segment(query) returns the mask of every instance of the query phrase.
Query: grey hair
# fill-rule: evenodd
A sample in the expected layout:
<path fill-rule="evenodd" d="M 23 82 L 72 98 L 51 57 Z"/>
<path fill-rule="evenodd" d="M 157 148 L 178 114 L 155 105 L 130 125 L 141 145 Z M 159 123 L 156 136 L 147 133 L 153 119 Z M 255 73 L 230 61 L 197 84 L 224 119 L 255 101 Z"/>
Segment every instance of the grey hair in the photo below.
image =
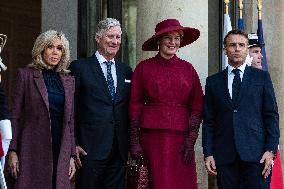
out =
<path fill-rule="evenodd" d="M 101 37 L 106 31 L 112 27 L 118 26 L 121 30 L 121 25 L 119 21 L 113 18 L 107 18 L 105 19 L 100 21 L 97 26 L 96 33 L 96 37 Z"/>
<path fill-rule="evenodd" d="M 34 44 L 32 51 L 32 63 L 28 65 L 28 67 L 32 67 L 38 69 L 47 69 L 48 65 L 44 62 L 43 55 L 44 50 L 51 44 L 53 40 L 57 38 L 61 40 L 62 46 L 62 55 L 61 59 L 55 69 L 56 72 L 70 73 L 69 72 L 68 68 L 70 64 L 70 54 L 69 43 L 67 39 L 64 34 L 65 33 L 54 31 L 56 30 L 49 30 L 45 32 L 40 34 L 37 38 Z"/>

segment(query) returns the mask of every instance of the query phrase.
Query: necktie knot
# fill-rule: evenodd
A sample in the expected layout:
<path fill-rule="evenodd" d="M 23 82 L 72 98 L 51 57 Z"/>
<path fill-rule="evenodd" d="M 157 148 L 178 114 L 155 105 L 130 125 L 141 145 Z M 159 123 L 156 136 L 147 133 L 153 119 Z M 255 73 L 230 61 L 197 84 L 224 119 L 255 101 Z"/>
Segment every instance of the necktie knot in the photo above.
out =
<path fill-rule="evenodd" d="M 240 70 L 236 68 L 237 69 L 233 69 L 232 72 L 237 76 L 241 75 L 240 74 Z"/>
<path fill-rule="evenodd" d="M 104 63 L 108 66 L 106 67 L 109 67 L 114 63 L 111 61 L 107 61 Z"/>

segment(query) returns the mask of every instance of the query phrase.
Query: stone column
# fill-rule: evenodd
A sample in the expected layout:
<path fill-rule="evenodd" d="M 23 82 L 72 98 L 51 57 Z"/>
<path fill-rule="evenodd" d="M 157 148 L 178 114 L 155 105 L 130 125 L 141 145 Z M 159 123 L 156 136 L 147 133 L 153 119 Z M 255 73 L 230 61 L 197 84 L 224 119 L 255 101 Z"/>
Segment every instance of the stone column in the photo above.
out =
<path fill-rule="evenodd" d="M 157 52 L 144 52 L 141 50 L 143 42 L 147 39 L 154 34 L 155 25 L 159 22 L 165 19 L 170 18 L 175 18 L 179 20 L 183 26 L 188 26 L 196 28 L 201 31 L 201 35 L 199 39 L 194 43 L 179 50 L 177 54 L 179 57 L 188 61 L 193 64 L 198 73 L 201 80 L 202 86 L 204 87 L 206 78 L 208 74 L 208 1 L 178 0 L 166 0 L 160 1 L 144 0 L 142 1 L 137 1 L 138 5 L 137 14 L 137 63 L 142 60 L 153 56 Z M 202 149 L 200 136 L 196 145 L 196 155 L 198 178 L 199 189 L 208 189 L 207 179 L 207 175 L 204 166 Z"/>
<path fill-rule="evenodd" d="M 78 13 L 78 9 L 77 0 L 63 0 L 59 1 L 55 0 L 42 0 L 42 32 L 52 29 L 59 31 L 62 31 L 66 36 L 69 41 L 70 45 L 71 60 L 72 59 L 73 60 L 77 58 L 77 25 L 78 21 L 77 17 Z"/>
<path fill-rule="evenodd" d="M 277 1 L 263 1 L 262 8 L 262 20 L 263 24 L 265 45 L 266 49 L 266 53 L 269 70 L 273 83 L 276 95 L 277 100 L 280 119 L 280 144 L 280 148 L 282 164 L 282 173 L 284 173 L 284 118 L 284 71 L 284 56 L 283 52 L 284 46 L 284 37 L 282 34 L 284 31 L 284 15 L 282 11 L 284 8 L 284 0 Z M 257 32 L 257 3 L 255 0 L 249 0 L 248 14 L 253 16 L 246 17 L 246 22 L 251 23 L 251 25 L 248 25 L 248 32 Z"/>

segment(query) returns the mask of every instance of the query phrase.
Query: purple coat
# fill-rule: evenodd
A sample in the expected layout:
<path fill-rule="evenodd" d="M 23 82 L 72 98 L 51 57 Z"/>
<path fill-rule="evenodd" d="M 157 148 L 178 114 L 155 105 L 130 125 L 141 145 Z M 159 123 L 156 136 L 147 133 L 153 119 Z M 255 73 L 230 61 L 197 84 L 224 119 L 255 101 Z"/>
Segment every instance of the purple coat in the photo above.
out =
<path fill-rule="evenodd" d="M 15 183 L 15 189 L 52 189 L 52 168 L 53 170 L 52 152 L 51 121 L 49 115 L 49 107 L 47 90 L 44 81 L 41 71 L 31 68 L 23 68 L 18 70 L 13 96 L 13 106 L 11 116 L 12 129 L 13 133 L 13 138 L 11 142 L 10 149 L 14 150 L 18 153 L 20 173 Z M 57 168 L 57 181 L 56 188 L 63 189 L 70 189 L 71 185 L 68 178 L 70 155 L 75 155 L 74 125 L 73 110 L 74 103 L 73 100 L 75 83 L 73 77 L 67 74 L 60 74 L 61 79 L 65 92 L 65 102 L 63 124 L 61 147 Z"/>

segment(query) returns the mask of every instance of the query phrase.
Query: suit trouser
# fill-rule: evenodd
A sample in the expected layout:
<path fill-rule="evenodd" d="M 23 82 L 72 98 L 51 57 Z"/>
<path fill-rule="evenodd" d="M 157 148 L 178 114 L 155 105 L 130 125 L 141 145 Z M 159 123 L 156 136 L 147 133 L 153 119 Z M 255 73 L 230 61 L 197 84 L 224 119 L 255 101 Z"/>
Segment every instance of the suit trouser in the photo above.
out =
<path fill-rule="evenodd" d="M 118 149 L 118 145 L 116 140 L 114 140 L 113 148 L 108 158 L 104 160 L 91 160 L 86 156 L 81 158 L 82 163 L 82 167 L 77 171 L 76 178 L 76 189 L 125 189 L 125 161 L 123 161 L 121 157 Z"/>
<path fill-rule="evenodd" d="M 270 189 L 270 186 L 272 174 L 272 168 L 271 171 L 267 178 L 265 180 L 265 187 L 266 189 Z M 244 188 L 242 185 L 240 189 L 244 189 Z"/>
<path fill-rule="evenodd" d="M 263 176 L 262 177 L 263 164 L 262 164 L 255 162 L 248 162 L 242 161 L 238 156 L 235 161 L 230 164 L 222 165 L 218 165 L 217 168 L 217 180 L 218 188 L 221 189 L 240 189 L 241 185 L 243 189 L 264 189 L 266 188 L 265 184 L 265 180 Z"/>

